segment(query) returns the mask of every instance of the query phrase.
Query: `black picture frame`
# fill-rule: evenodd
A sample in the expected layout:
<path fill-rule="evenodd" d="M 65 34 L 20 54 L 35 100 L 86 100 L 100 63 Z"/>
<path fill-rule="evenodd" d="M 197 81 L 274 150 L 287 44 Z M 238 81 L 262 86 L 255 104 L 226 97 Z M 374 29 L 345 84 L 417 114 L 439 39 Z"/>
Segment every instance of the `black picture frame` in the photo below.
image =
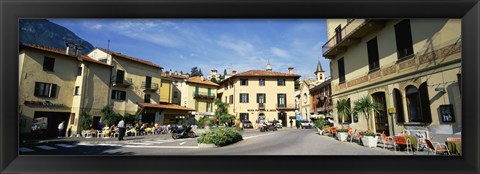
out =
<path fill-rule="evenodd" d="M 293 1 L 269 0 L 242 0 L 238 1 L 228 0 L 144 0 L 140 1 L 130 0 L 119 1 L 103 0 L 36 0 L 0 0 L 0 16 L 1 20 L 0 41 L 0 75 L 1 79 L 0 98 L 0 172 L 5 173 L 275 173 L 423 173 L 479 173 L 479 92 L 479 39 L 480 5 L 477 0 L 370 0 L 326 0 L 322 1 L 304 0 Z M 18 18 L 462 18 L 462 113 L 467 113 L 462 118 L 462 127 L 463 155 L 454 157 L 428 156 L 130 156 L 126 157 L 114 156 L 18 156 L 18 26 Z"/>

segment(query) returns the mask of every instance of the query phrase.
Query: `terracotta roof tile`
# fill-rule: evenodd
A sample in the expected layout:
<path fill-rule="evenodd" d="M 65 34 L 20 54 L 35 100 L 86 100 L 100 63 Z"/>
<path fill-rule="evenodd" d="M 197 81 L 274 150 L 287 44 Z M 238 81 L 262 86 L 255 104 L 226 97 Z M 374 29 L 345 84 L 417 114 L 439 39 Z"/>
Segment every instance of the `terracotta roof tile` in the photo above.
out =
<path fill-rule="evenodd" d="M 145 107 L 152 108 L 167 109 L 178 110 L 191 111 L 195 111 L 194 109 L 182 106 L 175 104 L 159 104 L 143 103 L 138 103 L 139 106 L 145 108 Z"/>
<path fill-rule="evenodd" d="M 219 86 L 219 85 L 215 83 L 208 80 L 202 81 L 200 76 L 196 76 L 189 78 L 187 81 L 187 82 L 200 84 L 214 86 Z"/>
<path fill-rule="evenodd" d="M 301 76 L 296 74 L 292 74 L 286 73 L 273 71 L 259 70 L 251 70 L 247 71 L 231 76 L 234 77 L 242 77 L 259 76 L 266 77 L 270 76 L 275 77 L 299 77 Z"/>
<path fill-rule="evenodd" d="M 41 46 L 39 46 L 31 45 L 25 44 L 20 45 L 23 46 L 31 48 L 45 51 L 58 54 L 67 56 L 71 57 L 76 58 L 76 56 L 68 55 L 65 52 L 65 50 L 55 49 L 57 48 L 52 48 Z M 91 57 L 85 55 L 81 55 L 81 57 L 83 60 L 99 64 L 109 66 L 111 67 L 111 65 L 109 65 L 103 62 L 95 60 L 96 59 L 90 58 Z"/>
<path fill-rule="evenodd" d="M 188 76 L 187 75 L 183 75 L 169 74 L 167 76 L 167 73 L 163 72 L 161 74 L 162 77 L 176 78 L 179 79 L 188 79 Z"/>
<path fill-rule="evenodd" d="M 137 58 L 129 56 L 116 52 L 110 50 L 110 51 L 106 49 L 98 47 L 97 48 L 103 51 L 108 53 L 109 52 L 113 55 L 133 61 L 143 64 L 151 66 L 157 68 L 162 69 L 164 68 L 160 66 L 153 63 L 152 62 Z"/>

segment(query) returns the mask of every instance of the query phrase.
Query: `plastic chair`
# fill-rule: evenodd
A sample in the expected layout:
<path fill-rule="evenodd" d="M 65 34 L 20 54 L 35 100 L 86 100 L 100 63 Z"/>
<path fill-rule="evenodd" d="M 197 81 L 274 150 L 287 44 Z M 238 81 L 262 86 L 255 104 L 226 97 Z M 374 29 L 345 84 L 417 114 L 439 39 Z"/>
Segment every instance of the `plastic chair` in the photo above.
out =
<path fill-rule="evenodd" d="M 407 154 L 409 154 L 409 150 L 411 150 L 413 154 L 413 148 L 409 139 L 406 138 L 406 136 L 394 136 L 393 139 L 395 144 L 394 145 L 394 152 L 396 152 L 396 145 L 405 145 L 406 147 Z"/>
<path fill-rule="evenodd" d="M 437 143 L 439 142 L 431 142 L 431 141 L 427 139 L 428 140 L 425 140 L 427 144 L 427 146 L 429 149 L 428 154 L 429 154 L 431 150 L 435 156 L 437 153 L 438 152 L 443 152 L 443 153 L 447 152 L 449 156 L 450 154 L 451 156 L 451 154 L 447 146 L 448 145 Z"/>
<path fill-rule="evenodd" d="M 450 137 L 446 139 L 448 140 L 447 141 L 457 142 L 461 142 L 461 138 L 458 138 Z"/>

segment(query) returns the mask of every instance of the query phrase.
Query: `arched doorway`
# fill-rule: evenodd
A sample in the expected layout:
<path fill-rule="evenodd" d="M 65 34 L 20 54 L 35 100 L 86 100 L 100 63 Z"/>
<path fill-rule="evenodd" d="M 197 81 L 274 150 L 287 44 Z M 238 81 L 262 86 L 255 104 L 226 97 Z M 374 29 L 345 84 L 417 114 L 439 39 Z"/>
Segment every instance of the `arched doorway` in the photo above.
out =
<path fill-rule="evenodd" d="M 400 90 L 395 88 L 393 91 L 394 106 L 396 109 L 396 123 L 404 123 L 405 121 L 404 112 L 402 95 L 400 91 Z"/>
<path fill-rule="evenodd" d="M 372 93 L 372 97 L 374 102 L 378 102 L 381 106 L 381 110 L 378 112 L 374 112 L 375 126 L 376 133 L 380 133 L 384 132 L 387 136 L 391 135 L 389 133 L 389 129 L 387 113 L 386 108 L 386 101 L 385 92 L 378 92 L 373 94 Z"/>
<path fill-rule="evenodd" d="M 427 83 L 425 82 L 420 85 L 419 89 L 412 85 L 408 86 L 405 88 L 406 92 L 407 106 L 408 110 L 408 117 L 410 122 L 412 122 L 431 123 L 432 119 L 431 116 L 430 105 L 430 101 L 428 93 Z"/>

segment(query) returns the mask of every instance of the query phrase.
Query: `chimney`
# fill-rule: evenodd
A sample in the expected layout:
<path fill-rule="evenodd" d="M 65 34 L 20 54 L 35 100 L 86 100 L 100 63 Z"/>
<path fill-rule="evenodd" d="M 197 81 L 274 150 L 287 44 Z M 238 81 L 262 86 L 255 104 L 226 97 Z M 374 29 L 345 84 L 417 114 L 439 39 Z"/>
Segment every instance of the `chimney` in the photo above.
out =
<path fill-rule="evenodd" d="M 66 47 L 66 51 L 65 54 L 68 55 L 73 55 L 71 54 L 74 49 L 74 44 L 70 42 L 65 42 Z"/>
<path fill-rule="evenodd" d="M 204 76 L 200 76 L 202 82 L 203 81 L 205 80 L 204 77 Z"/>
<path fill-rule="evenodd" d="M 232 70 L 231 75 L 233 75 L 231 76 L 236 75 L 237 71 L 236 70 Z"/>
<path fill-rule="evenodd" d="M 288 68 L 289 74 L 293 74 L 294 67 L 290 67 Z"/>
<path fill-rule="evenodd" d="M 82 61 L 81 54 L 82 56 L 81 50 L 84 48 L 80 45 L 76 45 L 76 54 L 75 55 L 79 61 Z"/>

